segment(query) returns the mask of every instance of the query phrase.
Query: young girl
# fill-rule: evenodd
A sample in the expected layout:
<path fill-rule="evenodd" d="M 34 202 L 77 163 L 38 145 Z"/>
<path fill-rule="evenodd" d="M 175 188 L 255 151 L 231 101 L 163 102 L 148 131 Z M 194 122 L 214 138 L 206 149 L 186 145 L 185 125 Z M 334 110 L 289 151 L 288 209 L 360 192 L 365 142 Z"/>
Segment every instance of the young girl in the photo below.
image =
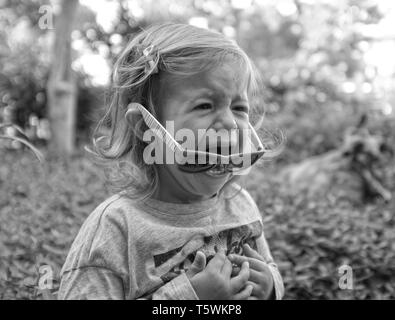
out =
<path fill-rule="evenodd" d="M 171 162 L 171 155 L 186 146 L 158 127 L 156 120 L 163 125 L 172 124 L 175 132 L 186 129 L 193 133 L 196 145 L 202 146 L 202 137 L 198 132 L 237 132 L 237 134 L 220 135 L 221 151 L 239 146 L 243 152 L 246 148 L 241 131 L 251 130 L 250 115 L 261 112 L 252 102 L 258 89 L 258 75 L 247 55 L 232 41 L 217 33 L 187 25 L 167 24 L 152 27 L 136 36 L 125 49 L 115 64 L 113 76 L 114 97 L 109 109 L 99 126 L 109 122 L 112 128 L 110 136 L 94 140 L 96 154 L 107 167 L 108 177 L 111 183 L 118 188 L 118 192 L 98 206 L 85 221 L 72 246 L 61 272 L 61 282 L 58 298 L 64 299 L 281 299 L 283 295 L 283 283 L 264 236 L 261 215 L 251 196 L 233 181 L 249 166 L 262 154 L 249 152 L 250 163 L 235 166 L 231 162 L 189 163 Z M 152 127 L 164 135 L 154 150 L 155 160 L 161 150 L 165 155 L 163 162 L 152 161 L 152 153 L 146 150 L 151 144 L 143 135 Z M 211 140 L 202 152 L 218 150 L 218 141 Z M 262 145 L 255 141 L 260 151 Z"/>

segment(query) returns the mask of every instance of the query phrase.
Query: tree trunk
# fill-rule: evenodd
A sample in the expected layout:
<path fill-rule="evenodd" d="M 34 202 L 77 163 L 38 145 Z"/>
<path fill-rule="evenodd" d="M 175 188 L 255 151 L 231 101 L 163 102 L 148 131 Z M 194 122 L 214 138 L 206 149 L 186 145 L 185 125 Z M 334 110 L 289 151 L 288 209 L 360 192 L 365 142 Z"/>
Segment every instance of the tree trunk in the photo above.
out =
<path fill-rule="evenodd" d="M 51 150 L 57 153 L 68 155 L 72 154 L 74 150 L 75 136 L 75 125 L 77 93 L 76 81 L 71 68 L 72 57 L 71 59 L 71 33 L 73 29 L 73 20 L 78 4 L 78 0 L 63 0 L 61 14 L 56 18 L 55 29 L 55 39 L 53 49 L 52 63 L 47 86 L 48 106 L 52 137 L 50 145 Z"/>

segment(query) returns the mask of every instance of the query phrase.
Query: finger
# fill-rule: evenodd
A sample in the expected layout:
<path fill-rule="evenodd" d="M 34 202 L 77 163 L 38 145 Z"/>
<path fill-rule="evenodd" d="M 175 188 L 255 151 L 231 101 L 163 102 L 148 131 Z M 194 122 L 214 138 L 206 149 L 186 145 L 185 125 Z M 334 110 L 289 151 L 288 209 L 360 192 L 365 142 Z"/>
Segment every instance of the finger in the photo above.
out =
<path fill-rule="evenodd" d="M 186 273 L 188 277 L 191 277 L 200 272 L 203 271 L 206 265 L 206 258 L 205 254 L 201 251 L 197 251 L 193 262 L 190 267 Z"/>
<path fill-rule="evenodd" d="M 221 270 L 226 258 L 225 253 L 223 249 L 220 249 L 210 261 L 207 265 L 207 268 L 211 269 L 220 270 Z"/>
<path fill-rule="evenodd" d="M 265 283 L 270 281 L 270 277 L 272 277 L 272 276 L 269 270 L 268 272 L 265 271 L 258 271 L 250 269 L 250 276 L 249 280 L 255 283 L 261 283 L 265 282 Z"/>
<path fill-rule="evenodd" d="M 230 278 L 231 277 L 232 269 L 232 264 L 229 259 L 226 258 L 222 268 L 221 272 L 226 278 Z"/>
<path fill-rule="evenodd" d="M 238 275 L 233 278 L 231 278 L 230 282 L 231 284 L 232 292 L 235 292 L 234 293 L 239 291 L 244 287 L 247 282 L 249 278 L 250 273 L 249 266 L 248 262 L 244 262 Z"/>
<path fill-rule="evenodd" d="M 229 256 L 228 254 L 228 259 L 233 263 L 239 266 L 241 266 L 243 262 L 249 262 L 249 258 L 247 257 L 236 254 L 230 254 Z"/>
<path fill-rule="evenodd" d="M 244 256 L 236 255 L 237 254 L 233 254 L 228 256 L 229 260 L 233 263 L 239 265 L 241 265 L 243 262 L 248 261 L 250 265 L 250 268 L 258 271 L 262 271 L 265 269 L 266 263 L 262 261 L 257 259 Z"/>
<path fill-rule="evenodd" d="M 252 286 L 253 290 L 252 288 L 252 295 L 255 296 L 259 296 L 260 291 L 262 290 L 258 284 L 251 281 L 248 281 L 246 285 L 248 285 Z"/>
<path fill-rule="evenodd" d="M 193 264 L 193 266 L 200 270 L 201 271 L 205 268 L 206 264 L 206 258 L 205 254 L 201 251 L 197 251 Z"/>
<path fill-rule="evenodd" d="M 251 285 L 247 285 L 243 290 L 233 296 L 232 300 L 247 300 L 250 296 L 252 292 L 253 289 Z"/>
<path fill-rule="evenodd" d="M 263 257 L 256 251 L 249 246 L 248 244 L 244 244 L 243 247 L 245 255 L 248 257 L 254 258 L 259 260 L 264 261 Z"/>

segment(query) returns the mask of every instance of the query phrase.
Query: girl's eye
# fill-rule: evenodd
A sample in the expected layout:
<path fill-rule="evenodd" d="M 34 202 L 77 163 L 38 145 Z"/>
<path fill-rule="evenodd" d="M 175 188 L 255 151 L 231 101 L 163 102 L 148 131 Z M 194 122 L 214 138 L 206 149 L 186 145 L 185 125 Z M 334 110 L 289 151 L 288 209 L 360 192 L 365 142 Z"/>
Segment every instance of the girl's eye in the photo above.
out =
<path fill-rule="evenodd" d="M 212 105 L 208 103 L 203 103 L 201 104 L 200 104 L 194 107 L 193 109 L 196 110 L 208 110 L 212 108 Z"/>
<path fill-rule="evenodd" d="M 233 110 L 240 112 L 250 113 L 249 112 L 249 108 L 247 106 L 239 105 L 241 106 L 237 106 L 233 107 Z"/>

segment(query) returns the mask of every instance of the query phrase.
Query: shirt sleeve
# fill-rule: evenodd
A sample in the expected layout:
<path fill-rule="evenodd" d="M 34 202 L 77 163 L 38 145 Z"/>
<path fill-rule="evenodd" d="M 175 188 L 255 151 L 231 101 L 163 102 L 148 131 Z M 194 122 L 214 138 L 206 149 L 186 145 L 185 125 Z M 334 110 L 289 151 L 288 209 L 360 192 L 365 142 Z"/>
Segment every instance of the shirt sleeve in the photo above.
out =
<path fill-rule="evenodd" d="M 77 269 L 68 271 L 63 275 L 58 295 L 58 300 L 120 300 L 125 299 L 125 296 L 122 279 L 118 277 L 115 273 L 108 269 L 97 267 L 82 267 Z"/>
<path fill-rule="evenodd" d="M 258 251 L 258 253 L 261 254 L 267 264 L 272 275 L 274 284 L 274 288 L 276 300 L 280 300 L 283 298 L 284 294 L 284 286 L 282 278 L 277 265 L 274 261 L 270 251 L 269 247 L 265 238 L 263 234 L 257 239 Z"/>
<path fill-rule="evenodd" d="M 127 240 L 125 235 L 124 224 L 117 217 L 117 211 L 104 212 L 95 220 L 88 220 L 81 229 L 72 246 L 61 272 L 61 281 L 57 299 L 86 300 L 114 300 L 125 299 L 128 294 L 129 284 L 128 274 L 129 270 L 129 262 L 127 246 Z"/>
<path fill-rule="evenodd" d="M 168 282 L 153 293 L 147 296 L 142 299 L 163 300 L 199 300 L 199 299 L 194 289 L 184 271 L 180 275 Z"/>
<path fill-rule="evenodd" d="M 58 294 L 58 300 L 121 300 L 125 299 L 125 294 L 123 286 L 122 279 L 109 270 L 95 267 L 86 267 L 70 271 L 64 274 Z M 150 295 L 137 300 L 197 300 L 199 299 L 184 271 L 182 274 L 165 284 Z"/>

